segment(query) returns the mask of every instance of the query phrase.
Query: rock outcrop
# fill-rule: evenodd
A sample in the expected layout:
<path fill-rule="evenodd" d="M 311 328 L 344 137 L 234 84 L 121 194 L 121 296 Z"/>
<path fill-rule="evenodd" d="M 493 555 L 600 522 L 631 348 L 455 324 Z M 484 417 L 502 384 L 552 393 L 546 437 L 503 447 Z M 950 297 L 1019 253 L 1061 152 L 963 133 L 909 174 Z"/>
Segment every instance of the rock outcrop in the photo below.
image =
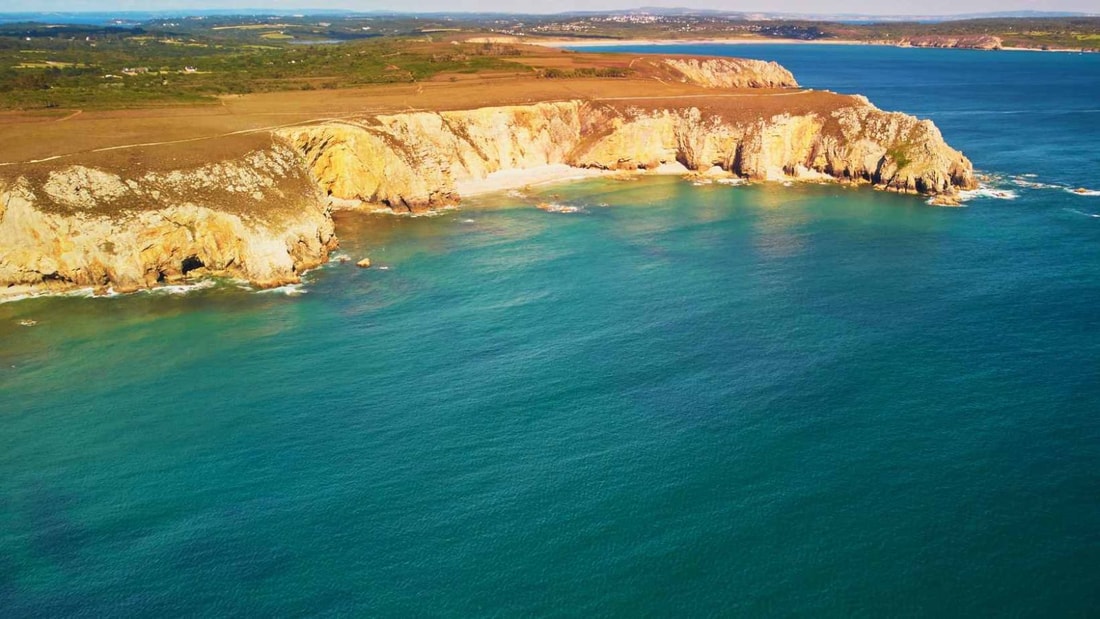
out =
<path fill-rule="evenodd" d="M 382 204 L 396 211 L 421 211 L 456 203 L 459 197 L 456 187 L 465 181 L 482 179 L 493 172 L 559 164 L 609 170 L 649 169 L 677 161 L 690 170 L 705 171 L 716 166 L 735 175 L 757 180 L 830 179 L 872 184 L 884 189 L 915 194 L 950 194 L 975 185 L 970 161 L 946 144 L 935 125 L 904 114 L 882 112 L 860 97 L 846 97 L 844 106 L 822 112 L 734 118 L 728 112 L 696 107 L 661 108 L 615 107 L 592 102 L 575 101 L 437 113 L 421 112 L 378 117 L 358 124 L 334 123 L 285 129 L 278 132 L 301 151 L 321 190 L 338 201 Z"/>
<path fill-rule="evenodd" d="M 661 99 L 570 101 L 440 112 L 411 112 L 275 129 L 272 139 L 238 157 L 190 168 L 142 172 L 141 150 L 112 166 L 92 157 L 67 166 L 45 161 L 6 169 L 0 180 L 0 286 L 13 291 L 57 291 L 81 287 L 125 292 L 212 275 L 244 279 L 261 288 L 297 282 L 302 272 L 326 261 L 336 242 L 330 210 L 335 205 L 375 205 L 397 212 L 424 211 L 457 203 L 462 188 L 498 173 L 550 166 L 611 170 L 646 170 L 676 163 L 691 171 L 723 170 L 739 177 L 762 180 L 811 179 L 872 184 L 886 190 L 935 196 L 949 204 L 959 188 L 975 187 L 972 166 L 962 154 L 948 146 L 932 122 L 877 109 L 862 97 L 809 92 L 755 95 L 742 91 Z M 719 59 L 663 58 L 664 76 L 707 88 L 789 88 L 797 85 L 788 71 L 773 63 Z"/>
<path fill-rule="evenodd" d="M 699 85 L 709 88 L 797 88 L 798 84 L 791 72 L 774 61 L 769 62 L 757 60 L 730 58 L 666 58 L 664 64 L 680 75 L 682 81 Z"/>
<path fill-rule="evenodd" d="M 111 172 L 82 166 L 69 166 L 43 172 L 33 170 L 0 186 L 0 281 L 4 286 L 57 291 L 81 287 L 128 292 L 200 276 L 219 275 L 244 279 L 259 287 L 271 287 L 299 281 L 300 272 L 323 263 L 336 242 L 331 218 L 293 150 L 277 145 L 268 150 L 250 153 L 238 161 L 214 163 L 195 169 L 152 173 L 130 178 Z"/>
<path fill-rule="evenodd" d="M 898 42 L 898 46 L 907 47 L 968 49 L 989 50 L 998 50 L 1003 48 L 1003 42 L 1001 38 L 993 35 L 960 35 L 956 36 L 940 35 L 924 35 L 905 38 Z"/>

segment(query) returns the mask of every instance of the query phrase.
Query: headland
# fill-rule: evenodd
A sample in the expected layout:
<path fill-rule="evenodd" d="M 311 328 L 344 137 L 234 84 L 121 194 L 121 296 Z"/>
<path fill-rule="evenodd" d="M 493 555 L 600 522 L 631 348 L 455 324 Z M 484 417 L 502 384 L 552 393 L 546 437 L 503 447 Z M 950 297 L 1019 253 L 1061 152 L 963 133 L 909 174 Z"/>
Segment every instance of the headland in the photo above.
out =
<path fill-rule="evenodd" d="M 803 181 L 866 184 L 883 190 L 927 196 L 942 204 L 956 204 L 957 191 L 976 186 L 970 161 L 948 145 L 931 121 L 880 110 L 863 97 L 801 88 L 791 73 L 775 63 L 725 58 L 580 53 L 518 44 L 454 40 L 417 44 L 416 54 L 466 59 L 488 50 L 508 60 L 490 71 L 440 72 L 429 79 L 357 87 L 223 96 L 215 104 L 120 110 L 5 111 L 0 138 L 7 146 L 0 169 L 0 294 L 9 296 L 86 289 L 127 292 L 214 276 L 239 278 L 260 289 L 298 282 L 303 272 L 325 262 L 338 243 L 332 212 L 337 209 L 363 209 L 413 215 L 455 206 L 467 195 L 595 174 L 657 172 L 725 176 L 757 181 Z M 392 65 L 400 72 L 400 51 Z"/>

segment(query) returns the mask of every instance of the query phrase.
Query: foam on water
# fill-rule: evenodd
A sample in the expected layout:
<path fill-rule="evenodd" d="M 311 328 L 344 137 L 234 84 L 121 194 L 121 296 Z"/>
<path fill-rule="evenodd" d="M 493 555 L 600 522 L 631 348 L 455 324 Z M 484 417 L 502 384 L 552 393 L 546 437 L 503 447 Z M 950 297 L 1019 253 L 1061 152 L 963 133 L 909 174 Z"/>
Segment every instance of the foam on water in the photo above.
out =
<path fill-rule="evenodd" d="M 537 209 L 547 212 L 552 213 L 569 214 L 582 212 L 583 208 L 578 206 L 548 202 L 547 202 L 537 204 Z"/>
<path fill-rule="evenodd" d="M 303 283 L 296 283 L 265 289 L 254 291 L 259 294 L 282 294 L 288 296 L 300 296 L 308 293 Z"/>
<path fill-rule="evenodd" d="M 1078 196 L 1095 197 L 1100 196 L 1100 190 L 1094 190 L 1082 188 L 1065 188 L 1065 191 L 1074 195 Z"/>
<path fill-rule="evenodd" d="M 1032 189 L 1065 189 L 1065 186 L 1056 184 L 1047 183 L 1031 180 L 1038 176 L 1034 174 L 1027 174 L 1025 175 L 1018 175 L 1011 177 L 1011 182 L 1017 186 Z"/>
<path fill-rule="evenodd" d="M 167 285 L 155 287 L 147 290 L 141 291 L 150 294 L 161 294 L 178 295 L 211 288 L 217 285 L 216 281 L 212 279 L 205 279 L 198 282 L 189 284 Z"/>
<path fill-rule="evenodd" d="M 1016 191 L 1008 189 L 1000 189 L 983 184 L 978 189 L 959 191 L 960 200 L 964 202 L 983 198 L 987 199 L 1008 200 L 1015 200 L 1020 196 Z"/>
<path fill-rule="evenodd" d="M 714 180 L 717 184 L 733 186 L 744 185 L 748 183 L 747 179 L 742 178 L 738 177 L 730 177 L 726 178 L 719 178 Z"/>

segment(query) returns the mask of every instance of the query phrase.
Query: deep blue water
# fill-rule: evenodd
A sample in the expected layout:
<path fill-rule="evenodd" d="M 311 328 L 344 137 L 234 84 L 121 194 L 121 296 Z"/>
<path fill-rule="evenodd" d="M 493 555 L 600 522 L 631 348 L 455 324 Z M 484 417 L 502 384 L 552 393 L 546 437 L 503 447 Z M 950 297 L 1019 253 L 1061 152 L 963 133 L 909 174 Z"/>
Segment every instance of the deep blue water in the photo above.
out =
<path fill-rule="evenodd" d="M 380 270 L 335 263 L 310 275 L 303 294 L 250 293 L 225 285 L 184 295 L 145 294 L 105 299 L 36 299 L 0 305 L 0 616 L 263 615 L 502 616 L 527 615 L 1091 616 L 1100 608 L 1100 222 L 1100 197 L 1073 195 L 1066 188 L 1100 189 L 1100 56 L 773 45 L 730 50 L 783 62 L 808 86 L 867 94 L 878 106 L 929 116 L 1011 200 L 977 196 L 963 209 L 934 208 L 915 198 L 828 186 L 694 186 L 674 178 L 586 182 L 543 189 L 543 197 L 582 207 L 581 213 L 545 213 L 528 200 L 498 195 L 432 219 L 342 215 L 338 228 L 346 256 L 370 255 Z"/>

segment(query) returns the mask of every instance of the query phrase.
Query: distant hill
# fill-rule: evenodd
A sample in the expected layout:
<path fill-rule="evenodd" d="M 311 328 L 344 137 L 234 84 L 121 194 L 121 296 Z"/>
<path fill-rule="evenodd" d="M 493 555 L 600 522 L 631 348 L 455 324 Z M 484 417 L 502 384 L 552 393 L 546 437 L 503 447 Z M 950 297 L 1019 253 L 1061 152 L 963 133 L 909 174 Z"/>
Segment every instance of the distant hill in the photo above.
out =
<path fill-rule="evenodd" d="M 186 9 L 153 11 L 39 12 L 0 12 L 0 23 L 32 22 L 95 25 L 116 25 L 137 24 L 153 20 L 174 17 L 279 16 L 382 16 L 394 17 L 416 15 L 420 16 L 470 18 L 494 16 L 522 16 L 526 13 L 478 12 L 431 12 L 378 10 L 370 11 L 354 11 L 343 9 L 319 9 L 267 8 L 208 9 Z M 552 15 L 586 17 L 613 15 L 707 16 L 744 21 L 785 21 L 790 20 L 853 23 L 917 22 L 931 23 L 979 19 L 1005 19 L 1064 18 L 1096 16 L 1100 13 L 1025 10 L 943 15 L 887 15 L 877 14 L 750 12 L 680 7 L 640 7 L 635 9 L 619 10 L 570 11 Z M 543 13 L 538 16 L 545 17 L 551 15 Z"/>

